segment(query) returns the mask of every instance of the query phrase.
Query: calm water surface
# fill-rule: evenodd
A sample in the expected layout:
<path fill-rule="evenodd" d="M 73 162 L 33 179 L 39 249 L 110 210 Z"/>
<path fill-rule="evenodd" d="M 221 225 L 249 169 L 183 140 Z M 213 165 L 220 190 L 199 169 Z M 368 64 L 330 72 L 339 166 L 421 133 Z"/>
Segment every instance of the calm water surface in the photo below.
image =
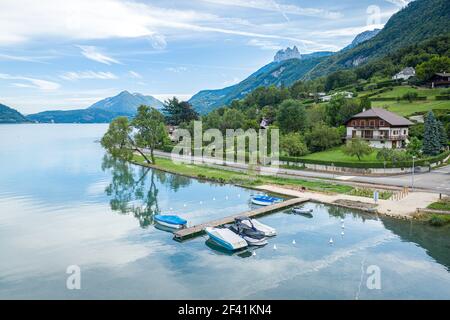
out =
<path fill-rule="evenodd" d="M 261 218 L 262 222 L 277 228 L 278 234 L 267 246 L 230 255 L 217 249 L 203 236 L 181 243 L 172 240 L 171 234 L 154 228 L 152 214 L 175 212 L 194 224 L 246 210 L 250 207 L 248 200 L 253 191 L 233 186 L 212 184 L 121 163 L 108 158 L 97 141 L 106 129 L 106 125 L 0 125 L 0 298 L 60 298 L 64 299 L 137 298 L 215 298 L 238 299 L 243 298 L 284 299 L 336 299 L 427 298 L 450 299 L 450 228 L 430 228 L 422 224 L 379 218 L 349 210 L 310 203 L 305 205 L 314 209 L 314 218 L 280 212 Z M 81 269 L 81 290 L 66 290 L 66 267 L 77 264 Z M 367 268 L 374 265 L 381 270 L 381 290 L 370 290 L 367 286 Z M 341 217 L 345 222 L 345 235 L 341 235 Z M 327 243 L 332 237 L 335 245 Z"/>

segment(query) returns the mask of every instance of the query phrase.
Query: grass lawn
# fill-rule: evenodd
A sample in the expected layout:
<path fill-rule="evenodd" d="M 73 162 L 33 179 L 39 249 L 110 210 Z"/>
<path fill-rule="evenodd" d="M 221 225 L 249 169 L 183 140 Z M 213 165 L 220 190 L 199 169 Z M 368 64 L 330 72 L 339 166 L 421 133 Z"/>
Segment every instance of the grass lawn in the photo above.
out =
<path fill-rule="evenodd" d="M 210 167 L 200 165 L 180 164 L 176 164 L 170 159 L 160 158 L 156 158 L 156 165 L 147 165 L 141 155 L 134 155 L 133 162 L 142 165 L 148 166 L 169 172 L 183 175 L 195 178 L 205 179 L 222 183 L 228 183 L 241 185 L 249 187 L 265 184 L 274 184 L 296 186 L 303 186 L 310 190 L 317 191 L 324 191 L 338 193 L 348 193 L 352 191 L 353 187 L 346 185 L 341 185 L 327 182 L 317 181 L 311 181 L 293 178 L 284 178 L 269 176 L 256 176 L 250 172 L 248 173 L 235 172 L 230 170 L 210 168 Z"/>
<path fill-rule="evenodd" d="M 450 110 L 450 100 L 444 100 L 440 101 L 432 100 L 426 100 L 424 101 L 416 101 L 412 102 L 404 101 L 372 101 L 372 107 L 386 108 L 390 111 L 403 116 L 408 116 L 418 112 L 423 113 L 433 109 L 446 109 Z"/>
<path fill-rule="evenodd" d="M 415 92 L 420 96 L 427 96 L 429 100 L 430 98 L 435 96 L 444 94 L 444 92 L 448 92 L 448 89 L 442 88 L 431 89 L 427 88 L 416 88 L 409 86 L 398 86 L 393 88 L 393 90 L 389 90 L 387 91 L 374 96 L 372 97 L 381 98 L 394 98 L 401 97 L 405 94 L 409 92 Z"/>
<path fill-rule="evenodd" d="M 438 210 L 450 211 L 450 199 L 443 199 L 443 200 L 436 202 L 433 203 L 428 206 L 428 208 Z"/>
<path fill-rule="evenodd" d="M 359 162 L 358 158 L 345 155 L 342 151 L 341 146 L 336 148 L 330 149 L 325 151 L 313 153 L 300 158 L 306 159 L 317 160 L 334 161 L 355 162 Z M 377 151 L 375 150 L 369 155 L 365 156 L 361 158 L 361 162 L 376 162 L 380 161 L 376 159 Z"/>

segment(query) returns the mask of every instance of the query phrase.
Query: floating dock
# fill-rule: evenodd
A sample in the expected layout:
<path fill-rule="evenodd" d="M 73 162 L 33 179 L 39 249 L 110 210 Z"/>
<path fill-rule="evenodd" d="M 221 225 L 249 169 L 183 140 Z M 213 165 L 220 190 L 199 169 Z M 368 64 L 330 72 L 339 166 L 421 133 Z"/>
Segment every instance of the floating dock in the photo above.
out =
<path fill-rule="evenodd" d="M 215 220 L 190 227 L 178 230 L 174 232 L 174 239 L 178 241 L 182 241 L 189 238 L 193 237 L 203 232 L 206 227 L 217 227 L 221 226 L 225 224 L 232 223 L 236 217 L 243 216 L 254 218 L 276 211 L 309 201 L 309 198 L 294 198 L 282 202 L 252 210 Z"/>

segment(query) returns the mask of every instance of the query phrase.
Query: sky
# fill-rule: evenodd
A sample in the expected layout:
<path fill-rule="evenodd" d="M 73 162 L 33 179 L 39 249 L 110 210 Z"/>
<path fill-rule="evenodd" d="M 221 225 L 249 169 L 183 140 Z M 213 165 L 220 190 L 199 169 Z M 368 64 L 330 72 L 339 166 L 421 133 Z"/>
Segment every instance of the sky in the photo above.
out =
<path fill-rule="evenodd" d="M 407 4 L 408 0 L 222 0 L 41 0 L 0 0 L 0 102 L 27 114 L 48 110 L 64 110 L 85 108 L 97 101 L 125 90 L 153 96 L 163 101 L 173 95 L 186 100 L 200 90 L 222 88 L 239 82 L 261 67 L 272 61 L 277 50 L 296 45 L 301 53 L 320 51 L 336 51 L 348 45 L 359 32 L 382 27 L 392 15 Z"/>

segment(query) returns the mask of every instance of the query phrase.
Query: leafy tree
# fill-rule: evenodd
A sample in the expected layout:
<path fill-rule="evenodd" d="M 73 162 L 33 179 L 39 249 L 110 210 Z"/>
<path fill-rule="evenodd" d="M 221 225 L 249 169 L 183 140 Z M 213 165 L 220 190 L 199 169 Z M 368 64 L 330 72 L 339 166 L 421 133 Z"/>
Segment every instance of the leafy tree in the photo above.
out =
<path fill-rule="evenodd" d="M 441 147 L 441 140 L 440 136 L 441 136 L 439 127 L 438 122 L 435 117 L 432 111 L 429 111 L 426 117 L 424 125 L 424 133 L 423 150 L 424 154 L 431 155 L 435 155 L 439 154 Z"/>
<path fill-rule="evenodd" d="M 371 109 L 371 101 L 369 97 L 365 96 L 360 98 L 360 110 L 366 110 Z"/>
<path fill-rule="evenodd" d="M 401 97 L 404 99 L 410 101 L 408 102 L 412 102 L 417 99 L 418 95 L 418 93 L 416 92 L 407 92 Z"/>
<path fill-rule="evenodd" d="M 356 101 L 352 99 L 347 99 L 341 95 L 335 95 L 331 100 L 326 106 L 326 110 L 329 124 L 333 126 L 338 126 L 344 124 L 346 120 L 348 120 L 352 116 L 362 111 L 361 105 L 356 103 Z"/>
<path fill-rule="evenodd" d="M 424 134 L 424 124 L 422 123 L 418 123 L 413 125 L 409 128 L 409 136 L 412 137 L 416 137 L 420 140 L 423 140 Z"/>
<path fill-rule="evenodd" d="M 318 123 L 311 129 L 312 130 L 305 135 L 305 139 L 307 143 L 308 149 L 315 152 L 325 150 L 338 145 L 342 143 L 342 136 L 337 128 L 330 127 L 323 123 Z"/>
<path fill-rule="evenodd" d="M 442 122 L 438 121 L 439 140 L 440 142 L 441 149 L 444 149 L 448 144 L 447 133 L 444 126 Z"/>
<path fill-rule="evenodd" d="M 418 65 L 416 69 L 416 73 L 418 78 L 423 81 L 427 81 L 431 79 L 436 72 L 442 72 L 450 70 L 450 58 L 446 56 L 441 56 L 439 57 L 434 57 L 429 60 Z"/>
<path fill-rule="evenodd" d="M 278 111 L 277 120 L 281 131 L 285 133 L 290 132 L 299 131 L 303 130 L 306 126 L 306 116 L 305 107 L 298 100 L 288 99 L 280 104 Z"/>
<path fill-rule="evenodd" d="M 349 70 L 339 70 L 327 76 L 325 83 L 325 91 L 329 91 L 336 88 L 343 87 L 352 83 L 356 82 L 356 75 L 353 71 Z"/>
<path fill-rule="evenodd" d="M 327 119 L 327 115 L 326 108 L 324 104 L 315 104 L 309 108 L 306 109 L 306 118 L 307 118 L 306 122 L 308 126 L 309 127 L 314 126 L 313 125 L 321 122 L 325 123 Z"/>
<path fill-rule="evenodd" d="M 280 141 L 281 139 L 280 144 L 281 150 L 285 152 L 290 156 L 302 156 L 307 154 L 308 150 L 306 144 L 305 144 L 302 136 L 298 133 L 287 133 L 289 134 L 282 135 Z"/>
<path fill-rule="evenodd" d="M 359 162 L 363 156 L 371 154 L 373 150 L 372 147 L 370 147 L 369 143 L 359 138 L 354 138 L 356 139 L 352 139 L 346 143 L 342 150 L 344 154 L 351 156 L 355 156 L 358 158 Z"/>
<path fill-rule="evenodd" d="M 221 122 L 219 126 L 219 127 L 223 133 L 224 131 L 225 133 L 226 129 L 239 129 L 244 127 L 244 122 L 245 118 L 243 113 L 237 109 L 227 108 L 224 112 Z"/>
<path fill-rule="evenodd" d="M 133 127 L 137 129 L 136 138 L 137 144 L 141 147 L 150 149 L 151 158 L 151 162 L 155 164 L 154 149 L 163 146 L 168 140 L 168 138 L 164 122 L 164 117 L 159 111 L 154 108 L 143 105 L 141 105 L 138 109 L 137 115 L 135 117 L 132 122 Z"/>
<path fill-rule="evenodd" d="M 422 146 L 422 142 L 416 137 L 411 137 L 411 138 L 406 148 L 407 153 L 413 156 L 419 156 L 421 153 Z"/>
<path fill-rule="evenodd" d="M 382 160 L 388 162 L 397 163 L 397 162 L 409 160 L 409 155 L 405 151 L 397 149 L 393 149 L 383 148 L 378 151 L 378 152 L 376 156 L 378 160 Z"/>
<path fill-rule="evenodd" d="M 146 161 L 150 163 L 149 159 L 146 156 L 138 146 L 138 145 L 133 139 L 130 135 L 133 129 L 127 117 L 118 117 L 111 122 L 106 133 L 104 135 L 101 140 L 101 144 L 112 156 L 116 158 L 120 158 L 126 160 L 131 160 L 135 151 L 141 154 Z"/>
<path fill-rule="evenodd" d="M 180 101 L 175 97 L 171 98 L 173 99 L 168 99 L 164 104 L 163 110 L 167 123 L 171 125 L 179 125 L 184 122 L 188 123 L 192 120 L 198 120 L 198 114 L 193 108 L 189 102 L 184 101 Z"/>

